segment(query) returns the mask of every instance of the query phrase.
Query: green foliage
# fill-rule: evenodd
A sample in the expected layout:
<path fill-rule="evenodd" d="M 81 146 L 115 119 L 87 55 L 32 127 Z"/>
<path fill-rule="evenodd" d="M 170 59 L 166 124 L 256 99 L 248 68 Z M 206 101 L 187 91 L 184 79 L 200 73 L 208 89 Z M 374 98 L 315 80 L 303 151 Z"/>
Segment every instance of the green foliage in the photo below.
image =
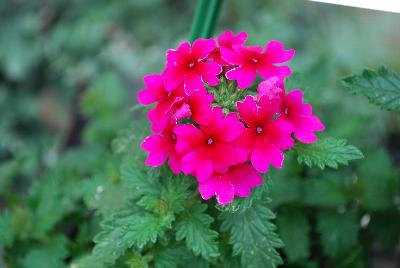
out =
<path fill-rule="evenodd" d="M 308 220 L 307 215 L 297 210 L 293 210 L 288 209 L 280 212 L 277 216 L 277 220 L 278 232 L 285 246 L 284 250 L 287 255 L 289 262 L 294 262 L 298 261 L 305 260 L 309 257 L 310 251 L 310 230 L 311 228 Z"/>
<path fill-rule="evenodd" d="M 109 263 L 113 263 L 130 247 L 134 246 L 140 249 L 150 242 L 155 243 L 158 237 L 161 236 L 166 229 L 171 227 L 173 216 L 169 214 L 161 217 L 157 217 L 153 215 L 149 214 L 138 216 L 136 211 L 123 211 L 113 215 L 100 224 L 103 230 L 94 239 L 96 245 L 93 251 L 94 255 L 103 262 Z"/>
<path fill-rule="evenodd" d="M 304 90 L 306 99 L 326 126 L 328 135 L 344 137 L 359 147 L 365 155 L 364 159 L 336 170 L 321 170 L 304 166 L 337 166 L 362 155 L 336 139 L 320 139 L 338 142 L 296 146 L 297 152 L 287 152 L 283 169 L 270 168 L 263 185 L 253 190 L 249 198 L 235 198 L 234 203 L 221 207 L 214 200 L 202 201 L 194 177 L 173 175 L 166 166 L 154 169 L 144 166 L 145 153 L 138 149 L 140 142 L 149 132 L 149 124 L 144 115 L 152 106 L 139 108 L 135 103 L 137 90 L 143 87 L 142 78 L 145 73 L 160 73 L 165 60 L 165 49 L 174 47 L 186 37 L 195 7 L 191 1 L 136 0 L 132 1 L 0 1 L 0 159 L 0 267 L 33 268 L 51 267 L 92 268 L 153 267 L 274 267 L 283 260 L 285 267 L 316 268 L 326 264 L 338 268 L 369 267 L 371 262 L 379 264 L 382 249 L 391 258 L 399 244 L 399 212 L 400 180 L 398 140 L 400 131 L 398 114 L 384 112 L 337 88 L 338 78 L 350 71 L 381 61 L 399 69 L 397 42 L 384 42 L 391 27 L 398 24 L 396 17 L 388 14 L 365 27 L 365 14 L 355 9 L 349 13 L 333 7 L 328 10 L 316 3 L 256 0 L 253 4 L 235 0 L 224 6 L 219 33 L 230 27 L 236 32 L 245 29 L 249 34 L 248 45 L 262 44 L 271 39 L 283 40 L 287 46 L 302 50 L 292 63 L 294 74 L 285 83 L 288 90 L 299 88 Z M 398 102 L 398 75 L 386 68 L 346 78 L 343 82 L 350 92 L 366 96 L 385 109 L 394 109 Z M 244 91 L 232 94 L 226 89 L 221 101 L 231 107 L 234 97 L 243 97 Z M 295 159 L 304 153 L 302 165 Z M 324 19 L 315 23 L 322 11 Z M 293 14 L 300 14 L 293 25 Z M 160 25 L 168 25 L 161 32 Z M 278 233 L 285 245 L 277 238 Z"/>
<path fill-rule="evenodd" d="M 276 267 L 282 263 L 282 259 L 276 249 L 283 247 L 283 243 L 279 238 L 275 231 L 276 229 L 275 225 L 270 221 L 275 218 L 275 217 L 272 211 L 268 209 L 265 202 L 259 201 L 250 208 L 240 213 L 231 213 L 227 212 L 221 215 L 223 220 L 221 227 L 221 231 L 230 231 L 230 237 L 229 242 L 233 247 L 233 255 L 241 255 L 241 262 L 243 267 Z"/>
<path fill-rule="evenodd" d="M 376 72 L 372 70 L 366 69 L 363 71 L 361 75 L 355 75 L 347 77 L 342 80 L 343 84 L 347 90 L 354 94 L 358 94 L 367 97 L 370 102 L 386 110 L 391 110 L 400 109 L 400 76 L 395 73 L 384 66 L 381 66 Z"/>
<path fill-rule="evenodd" d="M 313 165 L 317 166 L 323 170 L 326 166 L 333 168 L 337 168 L 339 164 L 347 165 L 348 161 L 363 158 L 361 151 L 354 146 L 350 145 L 346 145 L 347 141 L 343 139 L 329 138 L 320 138 L 318 141 L 312 144 L 304 144 L 300 143 L 296 144 L 295 149 L 299 163 L 304 163 L 311 168 Z"/>
<path fill-rule="evenodd" d="M 339 213 L 331 211 L 321 211 L 317 217 L 317 229 L 321 236 L 321 242 L 324 252 L 327 256 L 336 257 L 340 257 L 347 253 L 351 251 L 353 247 L 357 244 L 358 238 L 358 222 L 356 213 L 353 211 L 348 211 L 343 213 Z"/>
<path fill-rule="evenodd" d="M 33 247 L 25 256 L 21 261 L 21 265 L 26 268 L 60 268 L 65 267 L 63 261 L 65 257 L 66 257 L 68 253 L 67 246 L 67 239 L 61 236 L 55 238 L 48 243 L 42 246 L 35 248 Z"/>
<path fill-rule="evenodd" d="M 185 212 L 186 216 L 179 223 L 176 227 L 176 238 L 178 241 L 184 239 L 188 248 L 196 255 L 200 255 L 207 259 L 211 259 L 219 256 L 217 238 L 219 234 L 210 228 L 210 224 L 214 221 L 212 217 L 203 212 L 206 210 L 207 206 L 204 204 L 197 203 Z"/>

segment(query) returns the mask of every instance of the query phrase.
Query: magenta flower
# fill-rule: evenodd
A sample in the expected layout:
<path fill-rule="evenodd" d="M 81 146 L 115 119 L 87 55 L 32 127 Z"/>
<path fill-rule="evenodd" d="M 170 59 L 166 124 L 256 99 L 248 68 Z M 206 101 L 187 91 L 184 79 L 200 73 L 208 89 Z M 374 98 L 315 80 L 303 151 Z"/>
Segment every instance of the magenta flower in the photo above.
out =
<path fill-rule="evenodd" d="M 218 42 L 219 47 L 215 48 L 208 58 L 211 59 L 220 65 L 223 66 L 230 65 L 222 59 L 221 51 L 220 53 L 220 48 L 224 48 L 226 49 L 233 50 L 234 47 L 244 45 L 248 37 L 246 32 L 241 32 L 235 35 L 232 31 L 233 30 L 227 30 L 227 31 L 219 35 L 217 40 Z"/>
<path fill-rule="evenodd" d="M 200 130 L 191 124 L 178 125 L 174 130 L 177 137 L 176 150 L 183 155 L 182 160 L 182 171 L 186 174 L 192 174 L 200 181 L 207 179 L 211 176 L 213 172 L 224 173 L 229 169 L 229 167 L 236 163 L 235 156 L 235 152 L 232 143 L 243 131 L 243 125 L 238 119 L 236 113 L 231 113 L 223 117 L 222 109 L 218 107 L 214 107 L 209 122 L 205 125 L 200 125 Z"/>
<path fill-rule="evenodd" d="M 273 119 L 279 112 L 279 108 L 278 103 L 269 101 L 267 97 L 260 98 L 258 106 L 253 96 L 247 96 L 243 102 L 237 102 L 238 111 L 241 119 L 248 127 L 243 132 L 241 136 L 235 141 L 235 148 L 238 162 L 245 162 L 250 160 L 254 168 L 259 172 L 264 173 L 268 171 L 269 163 L 277 168 L 281 168 L 283 163 L 284 157 L 283 150 L 288 149 L 294 145 L 294 141 L 291 136 L 291 125 L 280 118 Z"/>
<path fill-rule="evenodd" d="M 171 91 L 181 84 L 182 84 L 187 95 L 191 95 L 196 91 L 201 89 L 206 90 L 203 81 L 212 86 L 217 85 L 218 81 L 217 75 L 219 75 L 222 71 L 221 66 L 214 62 L 204 61 L 215 48 L 215 41 L 212 39 L 197 39 L 191 47 L 189 42 L 182 42 L 176 50 L 167 50 L 167 64 L 164 73 L 167 80 L 166 87 L 167 91 Z"/>
<path fill-rule="evenodd" d="M 325 128 L 321 122 L 318 117 L 312 114 L 312 106 L 309 104 L 303 103 L 302 99 L 303 95 L 302 90 L 294 90 L 287 94 L 284 99 L 283 115 L 283 119 L 292 124 L 293 132 L 296 138 L 300 141 L 304 143 L 312 143 L 316 141 L 317 137 L 314 132 L 317 131 L 323 131 Z"/>
<path fill-rule="evenodd" d="M 173 131 L 174 127 L 176 126 L 176 122 L 170 120 L 164 129 L 162 133 L 158 134 L 152 134 L 145 138 L 141 144 L 141 148 L 145 151 L 149 153 L 147 158 L 145 162 L 147 166 L 159 166 L 163 164 L 168 157 L 168 164 L 173 172 L 177 174 L 181 172 L 181 154 L 177 153 L 175 148 L 176 142 L 176 136 Z"/>
<path fill-rule="evenodd" d="M 241 197 L 246 197 L 250 195 L 251 189 L 262 184 L 263 181 L 261 176 L 254 169 L 251 165 L 243 164 L 238 164 L 240 165 L 233 166 L 225 173 L 214 173 L 206 180 L 199 182 L 199 191 L 203 199 L 206 200 L 210 199 L 214 194 L 219 204 L 224 205 L 230 203 L 233 199 L 235 195 Z"/>
<path fill-rule="evenodd" d="M 227 72 L 226 75 L 227 79 L 236 80 L 240 88 L 244 89 L 249 87 L 256 78 L 257 71 L 260 76 L 266 79 L 275 76 L 282 78 L 289 76 L 291 73 L 291 69 L 287 66 L 276 66 L 276 64 L 287 62 L 293 58 L 295 51 L 292 49 L 288 50 L 284 50 L 284 44 L 278 41 L 272 41 L 267 44 L 265 52 L 263 52 L 262 46 L 237 46 L 232 50 L 221 48 L 222 59 L 228 63 L 237 66 L 237 67 Z"/>
<path fill-rule="evenodd" d="M 156 132 L 161 132 L 171 119 L 173 115 L 177 120 L 191 116 L 190 115 L 190 110 L 189 105 L 184 105 L 183 102 L 186 96 L 184 93 L 182 85 L 169 92 L 165 88 L 165 78 L 161 75 L 156 74 L 152 75 L 144 76 L 144 82 L 147 87 L 138 92 L 138 99 L 139 103 L 146 105 L 157 103 L 155 107 L 148 112 L 147 117 L 152 123 L 151 129 Z"/>
<path fill-rule="evenodd" d="M 270 101 L 274 100 L 278 101 L 284 98 L 285 94 L 285 89 L 284 85 L 283 80 L 278 77 L 279 76 L 276 76 L 269 78 L 259 84 L 257 89 L 258 91 L 257 100 L 260 100 L 261 97 L 266 96 L 267 96 Z"/>

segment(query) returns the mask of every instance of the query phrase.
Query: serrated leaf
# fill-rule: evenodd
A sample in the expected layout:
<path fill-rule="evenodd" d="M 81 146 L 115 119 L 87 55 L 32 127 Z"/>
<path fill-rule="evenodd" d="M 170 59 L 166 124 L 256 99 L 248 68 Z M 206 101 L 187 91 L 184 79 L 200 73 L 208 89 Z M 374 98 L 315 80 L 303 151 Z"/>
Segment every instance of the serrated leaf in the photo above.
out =
<path fill-rule="evenodd" d="M 288 258 L 289 262 L 294 262 L 307 259 L 310 253 L 310 225 L 308 220 L 307 215 L 298 210 L 289 210 L 291 209 L 282 211 L 278 214 L 276 222 L 278 227 L 278 232 L 285 245 L 284 250 Z"/>
<path fill-rule="evenodd" d="M 297 159 L 300 164 L 305 163 L 308 167 L 317 166 L 321 169 L 323 169 L 327 166 L 333 168 L 337 168 L 339 164 L 347 165 L 349 160 L 353 160 L 360 159 L 364 157 L 360 150 L 354 146 L 345 144 L 347 143 L 345 139 L 327 138 L 321 138 L 313 144 L 309 144 L 297 143 L 294 149 L 297 154 Z"/>
<path fill-rule="evenodd" d="M 164 231 L 170 227 L 174 218 L 172 214 L 168 214 L 163 216 L 158 217 L 148 213 L 141 215 L 139 211 L 128 210 L 123 212 L 117 213 L 113 215 L 108 219 L 102 222 L 101 226 L 103 231 L 96 235 L 94 239 L 96 245 L 92 253 L 105 263 L 114 263 L 116 259 L 120 257 L 128 248 L 134 246 L 140 249 L 150 242 L 155 243 L 158 236 L 162 235 Z"/>
<path fill-rule="evenodd" d="M 324 254 L 331 257 L 339 257 L 344 255 L 349 252 L 352 248 L 356 246 L 358 241 L 358 222 L 356 213 L 354 211 L 350 211 L 340 214 L 333 211 L 323 211 L 317 214 L 317 229 L 321 236 L 321 241 Z"/>
<path fill-rule="evenodd" d="M 176 237 L 177 241 L 185 239 L 186 245 L 196 256 L 199 255 L 209 260 L 218 256 L 219 256 L 218 244 L 216 240 L 218 233 L 210 228 L 210 224 L 215 220 L 213 218 L 204 212 L 207 207 L 205 204 L 197 203 L 187 210 L 183 219 L 179 223 L 176 228 Z"/>
<path fill-rule="evenodd" d="M 355 75 L 347 77 L 342 80 L 343 84 L 351 93 L 358 94 L 362 95 L 368 98 L 370 102 L 377 105 L 383 109 L 388 110 L 400 109 L 400 76 L 387 68 L 388 67 L 382 66 L 376 71 L 365 69 L 361 75 Z"/>
<path fill-rule="evenodd" d="M 240 255 L 242 266 L 251 268 L 262 267 L 276 267 L 282 263 L 282 259 L 276 249 L 284 246 L 282 242 L 276 233 L 276 226 L 270 221 L 276 217 L 264 202 L 257 202 L 252 207 L 241 213 L 224 213 L 220 216 L 223 220 L 221 227 L 222 232 L 230 230 L 231 234 L 229 241 L 229 243 L 233 245 L 233 255 Z"/>
<path fill-rule="evenodd" d="M 173 248 L 166 248 L 155 252 L 153 257 L 154 265 L 155 268 L 174 268 L 179 267 L 184 263 L 190 253 L 189 253 L 185 247 L 177 247 Z"/>

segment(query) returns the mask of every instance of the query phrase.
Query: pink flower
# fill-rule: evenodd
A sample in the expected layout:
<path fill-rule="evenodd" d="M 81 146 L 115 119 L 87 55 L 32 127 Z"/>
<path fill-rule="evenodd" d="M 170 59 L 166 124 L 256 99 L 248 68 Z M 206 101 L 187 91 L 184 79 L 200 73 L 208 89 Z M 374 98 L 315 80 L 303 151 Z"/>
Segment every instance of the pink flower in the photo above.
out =
<path fill-rule="evenodd" d="M 241 197 L 246 197 L 250 195 L 251 189 L 262 184 L 263 181 L 261 176 L 250 165 L 244 164 L 238 164 L 240 165 L 233 166 L 225 173 L 213 173 L 211 177 L 206 180 L 199 183 L 199 191 L 203 199 L 206 200 L 210 199 L 214 194 L 219 204 L 224 205 L 230 203 L 233 199 L 235 195 Z"/>
<path fill-rule="evenodd" d="M 176 126 L 176 121 L 170 120 L 162 133 L 158 134 L 152 134 L 144 139 L 141 144 L 141 148 L 149 154 L 145 162 L 149 166 L 159 166 L 163 164 L 168 157 L 168 164 L 173 172 L 177 174 L 181 172 L 181 154 L 177 153 L 175 148 L 176 140 L 176 136 L 173 132 L 174 127 Z"/>
<path fill-rule="evenodd" d="M 225 62 L 222 58 L 222 56 L 220 50 L 222 47 L 226 49 L 233 50 L 234 47 L 243 45 L 246 41 L 248 36 L 246 32 L 241 32 L 235 35 L 232 31 L 233 30 L 227 30 L 227 31 L 223 33 L 218 36 L 218 43 L 219 47 L 214 49 L 214 50 L 208 57 L 217 63 L 222 66 L 229 65 L 229 64 Z"/>
<path fill-rule="evenodd" d="M 213 172 L 225 173 L 229 167 L 236 163 L 235 156 L 235 152 L 232 143 L 243 131 L 243 125 L 238 119 L 236 113 L 231 113 L 223 117 L 222 109 L 216 106 L 212 111 L 209 121 L 206 125 L 200 125 L 200 130 L 191 124 L 178 125 L 174 130 L 177 137 L 176 150 L 183 155 L 182 160 L 182 169 L 185 174 L 193 174 L 199 181 L 203 181 L 211 176 Z"/>
<path fill-rule="evenodd" d="M 270 78 L 269 78 L 258 85 L 258 93 L 257 98 L 259 101 L 261 97 L 266 96 L 267 96 L 269 100 L 278 100 L 278 101 L 284 98 L 285 94 L 285 89 L 284 85 L 283 80 L 278 77 L 279 76 L 275 76 Z"/>
<path fill-rule="evenodd" d="M 283 163 L 284 157 L 283 151 L 293 146 L 294 142 L 291 136 L 291 125 L 279 118 L 275 119 L 273 118 L 279 114 L 279 108 L 278 103 L 269 101 L 267 97 L 262 97 L 259 102 L 258 105 L 252 96 L 247 96 L 243 102 L 237 102 L 237 106 L 240 117 L 248 127 L 236 141 L 235 148 L 238 162 L 245 162 L 250 160 L 254 168 L 261 173 L 267 172 L 270 163 L 277 168 L 281 168 Z"/>
<path fill-rule="evenodd" d="M 186 97 L 185 102 L 189 105 L 191 114 L 191 118 L 197 123 L 201 125 L 206 124 L 208 123 L 211 117 L 213 111 L 212 110 L 211 103 L 212 103 L 214 99 L 214 95 L 206 93 L 208 92 L 201 90 L 194 93 L 190 96 Z"/>
<path fill-rule="evenodd" d="M 300 141 L 304 143 L 312 143 L 316 141 L 317 137 L 314 132 L 317 131 L 323 131 L 325 128 L 319 119 L 319 118 L 312 114 L 312 105 L 303 103 L 302 98 L 303 94 L 301 90 L 294 90 L 287 94 L 284 99 L 283 117 L 287 122 L 291 123 L 293 128 L 293 132 L 296 138 Z"/>
<path fill-rule="evenodd" d="M 167 80 L 166 87 L 167 91 L 171 91 L 181 84 L 183 84 L 186 95 L 191 95 L 196 91 L 202 89 L 206 90 L 203 81 L 212 86 L 218 85 L 218 80 L 217 76 L 221 73 L 222 69 L 221 66 L 214 62 L 204 61 L 215 48 L 215 41 L 212 39 L 197 39 L 191 47 L 189 42 L 184 42 L 180 44 L 177 50 L 167 50 L 167 65 L 164 74 Z"/>
<path fill-rule="evenodd" d="M 147 87 L 138 92 L 138 100 L 141 104 L 148 105 L 153 103 L 157 103 L 155 107 L 148 112 L 147 117 L 152 123 L 151 129 L 156 132 L 162 131 L 173 115 L 178 120 L 191 116 L 190 109 L 188 104 L 184 105 L 183 101 L 184 101 L 186 95 L 184 94 L 183 87 L 179 86 L 170 92 L 166 91 L 165 86 L 165 78 L 161 75 L 156 74 L 152 75 L 144 76 L 144 82 Z"/>
<path fill-rule="evenodd" d="M 272 41 L 267 44 L 265 52 L 263 52 L 262 46 L 236 46 L 233 51 L 225 48 L 221 48 L 222 57 L 224 61 L 228 62 L 229 64 L 236 65 L 237 67 L 227 72 L 226 75 L 227 79 L 236 80 L 240 88 L 244 89 L 249 87 L 256 78 L 256 73 L 258 72 L 260 76 L 266 79 L 275 76 L 282 78 L 289 76 L 292 72 L 288 66 L 277 66 L 275 65 L 289 61 L 294 55 L 295 51 L 292 49 L 288 50 L 284 50 L 284 44 L 278 41 Z"/>

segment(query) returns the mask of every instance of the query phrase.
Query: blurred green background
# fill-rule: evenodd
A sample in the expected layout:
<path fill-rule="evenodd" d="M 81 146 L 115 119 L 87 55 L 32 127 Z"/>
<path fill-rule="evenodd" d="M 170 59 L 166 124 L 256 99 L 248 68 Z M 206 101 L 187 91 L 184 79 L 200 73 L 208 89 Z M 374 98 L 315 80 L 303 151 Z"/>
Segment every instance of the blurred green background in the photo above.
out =
<path fill-rule="evenodd" d="M 197 1 L 170 0 L 96 1 L 60 0 L 46 1 L 8 0 L 0 2 L 0 208 L 2 212 L 0 219 L 0 267 L 54 267 L 75 262 L 91 251 L 93 235 L 98 231 L 98 222 L 103 215 L 121 206 L 113 197 L 121 190 L 111 185 L 118 180 L 116 158 L 111 152 L 128 145 L 110 143 L 119 132 L 127 127 L 144 128 L 135 119 L 144 116 L 131 107 L 136 103 L 136 91 L 143 87 L 142 78 L 145 74 L 161 72 L 165 61 L 165 52 L 187 38 Z M 263 0 L 250 1 L 228 0 L 223 5 L 215 34 L 228 30 L 249 32 L 249 44 L 263 45 L 271 39 L 278 39 L 297 51 L 291 66 L 295 73 L 288 89 L 302 88 L 308 101 L 314 104 L 316 112 L 325 124 L 329 135 L 347 139 L 363 151 L 365 159 L 341 171 L 308 171 L 308 177 L 328 177 L 330 184 L 322 186 L 325 192 L 313 184 L 304 194 L 309 201 L 304 206 L 314 210 L 313 196 L 326 194 L 327 207 L 340 211 L 347 207 L 355 208 L 357 221 L 364 219 L 363 226 L 372 225 L 368 234 L 356 238 L 360 244 L 344 258 L 350 265 L 338 261 L 316 245 L 311 245 L 310 253 L 303 258 L 289 257 L 288 266 L 299 267 L 398 267 L 399 263 L 400 209 L 399 181 L 400 147 L 400 112 L 386 112 L 368 103 L 366 99 L 348 94 L 341 86 L 340 79 L 345 75 L 384 64 L 396 71 L 400 71 L 400 15 L 296 0 L 267 1 Z M 278 215 L 298 206 L 293 198 L 286 207 L 288 192 L 284 190 L 272 197 Z M 291 177 L 290 156 L 287 173 L 278 171 L 276 177 Z M 108 185 L 108 196 L 96 197 Z M 363 264 L 353 265 L 359 258 Z M 135 148 L 130 153 L 137 154 L 139 149 Z"/>

